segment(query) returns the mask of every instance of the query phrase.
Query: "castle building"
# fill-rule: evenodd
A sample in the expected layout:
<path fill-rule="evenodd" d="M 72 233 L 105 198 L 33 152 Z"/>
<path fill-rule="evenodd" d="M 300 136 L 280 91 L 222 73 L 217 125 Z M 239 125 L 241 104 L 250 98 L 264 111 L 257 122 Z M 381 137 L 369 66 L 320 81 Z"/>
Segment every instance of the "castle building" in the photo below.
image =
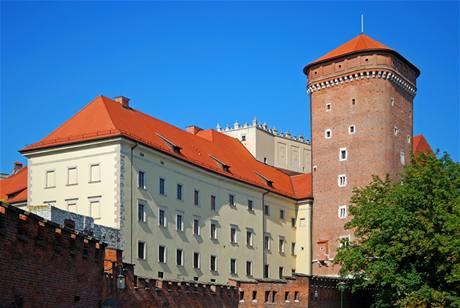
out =
<path fill-rule="evenodd" d="M 419 70 L 397 52 L 362 34 L 306 66 L 304 71 L 308 78 L 307 91 L 310 95 L 311 143 L 254 121 L 250 124 L 235 123 L 232 127 L 204 130 L 196 126 L 181 129 L 136 110 L 125 97 L 110 98 L 99 96 L 42 140 L 21 150 L 28 160 L 28 168 L 18 168 L 17 173 L 0 180 L 0 200 L 21 206 L 46 205 L 93 218 L 95 224 L 119 230 L 124 261 L 135 265 L 135 274 L 142 277 L 224 283 L 230 280 L 279 279 L 296 273 L 329 276 L 338 276 L 339 267 L 333 264 L 336 249 L 346 241 L 353 239 L 353 234 L 343 228 L 349 218 L 348 207 L 353 188 L 369 184 L 373 175 L 397 179 L 405 164 L 409 162 L 411 152 L 432 151 L 423 136 L 413 138 L 413 102 Z"/>
<path fill-rule="evenodd" d="M 313 221 L 313 256 L 313 273 L 317 275 L 338 275 L 338 266 L 332 263 L 337 248 L 354 236 L 351 232 L 344 230 L 344 224 L 349 220 L 348 207 L 353 188 L 368 185 L 373 174 L 384 178 L 387 174 L 393 179 L 397 179 L 405 164 L 409 162 L 412 148 L 413 126 L 413 101 L 416 91 L 416 79 L 421 73 L 415 66 L 397 52 L 365 35 L 361 34 L 348 42 L 306 66 L 304 71 L 308 78 L 307 90 L 311 100 L 310 108 L 311 120 L 313 191 L 314 200 Z"/>

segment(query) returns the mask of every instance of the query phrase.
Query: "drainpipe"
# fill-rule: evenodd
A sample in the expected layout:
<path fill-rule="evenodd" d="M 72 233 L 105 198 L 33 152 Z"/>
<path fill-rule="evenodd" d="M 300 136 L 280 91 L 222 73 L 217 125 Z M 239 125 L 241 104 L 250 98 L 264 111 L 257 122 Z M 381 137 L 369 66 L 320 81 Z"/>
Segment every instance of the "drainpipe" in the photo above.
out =
<path fill-rule="evenodd" d="M 133 173 L 134 157 L 133 153 L 134 149 L 138 146 L 138 142 L 136 142 L 136 144 L 130 148 L 131 152 L 131 160 L 130 171 L 131 179 L 130 188 L 131 186 L 130 195 L 130 202 L 131 218 L 130 235 L 131 247 L 131 251 L 130 256 L 131 254 L 131 259 L 130 263 L 133 264 L 134 245 L 133 238 L 133 232 L 134 216 L 133 209 L 134 189 L 134 183 L 133 185 L 134 178 Z"/>
<path fill-rule="evenodd" d="M 263 193 L 262 194 L 262 240 L 262 246 L 263 260 L 262 269 L 263 267 L 262 274 L 262 278 L 264 278 L 265 264 L 267 264 L 267 257 L 265 249 L 265 235 L 266 227 L 265 208 L 265 196 L 271 192 L 269 191 L 268 190 Z"/>

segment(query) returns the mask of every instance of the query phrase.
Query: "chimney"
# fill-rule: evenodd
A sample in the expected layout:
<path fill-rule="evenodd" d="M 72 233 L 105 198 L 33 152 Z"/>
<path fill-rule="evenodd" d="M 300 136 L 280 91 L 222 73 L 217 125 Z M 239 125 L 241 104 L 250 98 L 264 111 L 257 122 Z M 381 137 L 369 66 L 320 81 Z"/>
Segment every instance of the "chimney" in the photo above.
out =
<path fill-rule="evenodd" d="M 124 107 L 129 107 L 129 103 L 130 99 L 126 97 L 122 96 L 118 96 L 114 98 L 115 101 L 119 103 Z"/>
<path fill-rule="evenodd" d="M 23 168 L 23 163 L 19 162 L 15 162 L 13 167 L 12 174 L 16 174 L 19 170 Z"/>
<path fill-rule="evenodd" d="M 187 126 L 185 130 L 190 133 L 194 135 L 196 135 L 199 131 L 203 130 L 203 129 L 199 127 L 194 125 L 189 125 L 191 126 Z"/>

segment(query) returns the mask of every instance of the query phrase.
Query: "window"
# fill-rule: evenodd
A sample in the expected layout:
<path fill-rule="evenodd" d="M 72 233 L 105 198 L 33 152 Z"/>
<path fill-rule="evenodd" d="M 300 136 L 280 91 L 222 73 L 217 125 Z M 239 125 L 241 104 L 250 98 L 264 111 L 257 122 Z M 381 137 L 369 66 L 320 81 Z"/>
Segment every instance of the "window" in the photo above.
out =
<path fill-rule="evenodd" d="M 266 264 L 264 266 L 264 271 L 263 276 L 264 278 L 268 278 L 269 276 L 269 266 L 270 265 Z"/>
<path fill-rule="evenodd" d="M 296 249 L 295 251 L 296 246 L 295 242 L 292 242 L 291 245 L 291 255 L 295 256 L 296 254 Z"/>
<path fill-rule="evenodd" d="M 331 129 L 326 129 L 325 132 L 325 137 L 326 139 L 330 139 L 332 137 L 332 133 Z"/>
<path fill-rule="evenodd" d="M 211 239 L 216 240 L 217 238 L 217 223 L 216 221 L 212 221 L 211 224 Z"/>
<path fill-rule="evenodd" d="M 183 214 L 184 213 L 180 212 L 176 214 L 176 230 L 179 231 L 184 231 L 184 227 Z"/>
<path fill-rule="evenodd" d="M 251 230 L 247 230 L 246 239 L 246 245 L 249 247 L 253 247 L 253 231 Z"/>
<path fill-rule="evenodd" d="M 294 229 L 296 225 L 296 219 L 295 218 L 291 218 L 291 225 Z"/>
<path fill-rule="evenodd" d="M 46 188 L 54 188 L 55 186 L 55 171 L 53 170 L 51 171 L 46 171 Z"/>
<path fill-rule="evenodd" d="M 231 206 L 235 206 L 235 198 L 233 194 L 229 194 L 229 205 Z"/>
<path fill-rule="evenodd" d="M 300 300 L 300 296 L 298 291 L 295 291 L 294 294 L 294 300 L 295 302 L 299 302 Z"/>
<path fill-rule="evenodd" d="M 199 205 L 199 191 L 195 189 L 194 192 L 194 205 L 197 206 Z"/>
<path fill-rule="evenodd" d="M 67 209 L 69 212 L 78 213 L 77 205 L 78 199 L 76 198 L 74 199 L 66 199 L 67 207 Z"/>
<path fill-rule="evenodd" d="M 407 135 L 407 143 L 410 144 L 411 142 L 411 136 L 409 135 Z"/>
<path fill-rule="evenodd" d="M 352 101 L 352 105 L 355 105 L 356 103 L 356 101 L 353 97 Z"/>
<path fill-rule="evenodd" d="M 241 141 L 246 141 L 246 135 L 242 135 L 241 137 Z"/>
<path fill-rule="evenodd" d="M 299 223 L 300 227 L 305 227 L 306 226 L 306 222 L 305 218 L 300 218 L 300 219 Z"/>
<path fill-rule="evenodd" d="M 230 272 L 232 275 L 236 275 L 236 259 L 232 258 L 231 260 L 230 258 Z"/>
<path fill-rule="evenodd" d="M 257 301 L 257 291 L 252 291 L 252 301 Z"/>
<path fill-rule="evenodd" d="M 285 295 L 284 298 L 285 302 L 289 302 L 289 291 L 285 291 Z"/>
<path fill-rule="evenodd" d="M 285 250 L 285 241 L 284 237 L 279 237 L 279 253 L 284 254 Z"/>
<path fill-rule="evenodd" d="M 394 106 L 395 102 L 395 100 L 393 96 L 392 98 L 391 96 L 390 101 L 391 106 Z"/>
<path fill-rule="evenodd" d="M 350 125 L 348 128 L 348 133 L 350 134 L 354 134 L 356 130 L 356 129 L 355 125 Z"/>
<path fill-rule="evenodd" d="M 51 206 L 55 207 L 56 205 L 56 201 L 44 201 L 43 203 L 49 206 Z"/>
<path fill-rule="evenodd" d="M 142 241 L 138 241 L 138 258 L 141 259 L 145 260 L 146 258 L 146 243 Z"/>
<path fill-rule="evenodd" d="M 338 212 L 338 217 L 342 219 L 346 218 L 347 216 L 347 209 L 346 205 L 341 205 L 340 207 L 339 205 Z"/>
<path fill-rule="evenodd" d="M 89 198 L 90 208 L 90 216 L 94 219 L 96 220 L 101 218 L 101 212 L 100 197 L 94 197 L 96 198 L 91 197 Z"/>
<path fill-rule="evenodd" d="M 200 267 L 200 254 L 196 252 L 194 252 L 193 263 L 193 265 L 195 269 L 199 269 Z"/>
<path fill-rule="evenodd" d="M 181 266 L 183 266 L 183 250 L 181 249 L 177 249 L 176 252 L 176 265 Z"/>
<path fill-rule="evenodd" d="M 283 277 L 284 268 L 280 266 L 279 269 L 279 279 L 282 279 Z"/>
<path fill-rule="evenodd" d="M 144 171 L 139 171 L 138 174 L 138 188 L 146 189 L 146 179 Z"/>
<path fill-rule="evenodd" d="M 230 241 L 232 244 L 236 244 L 237 242 L 237 227 L 235 226 L 231 226 L 230 231 Z"/>
<path fill-rule="evenodd" d="M 267 164 L 267 158 L 265 156 L 263 160 L 264 164 Z"/>
<path fill-rule="evenodd" d="M 338 186 L 341 187 L 345 187 L 347 183 L 347 179 L 346 175 L 339 175 L 338 178 Z"/>
<path fill-rule="evenodd" d="M 211 209 L 212 211 L 216 211 L 216 196 L 212 195 L 211 195 L 210 199 L 211 205 Z"/>
<path fill-rule="evenodd" d="M 244 291 L 240 291 L 239 294 L 239 300 L 240 302 L 244 302 Z"/>
<path fill-rule="evenodd" d="M 165 186 L 165 180 L 164 178 L 160 178 L 159 181 L 159 194 L 164 196 L 166 195 Z"/>
<path fill-rule="evenodd" d="M 350 236 L 348 235 L 344 236 L 340 236 L 339 240 L 340 242 L 340 247 L 347 247 L 349 244 L 350 240 Z"/>
<path fill-rule="evenodd" d="M 217 257 L 215 255 L 211 255 L 210 258 L 210 270 L 214 272 L 217 272 Z"/>
<path fill-rule="evenodd" d="M 265 295 L 264 300 L 265 303 L 269 302 L 270 291 L 265 291 Z"/>
<path fill-rule="evenodd" d="M 332 104 L 328 103 L 326 105 L 326 111 L 331 111 L 331 105 Z"/>
<path fill-rule="evenodd" d="M 252 262 L 250 261 L 246 261 L 246 275 L 248 276 L 252 276 Z"/>
<path fill-rule="evenodd" d="M 77 168 L 75 167 L 70 167 L 72 168 L 68 168 L 67 173 L 67 185 L 77 185 L 78 183 L 77 172 Z"/>
<path fill-rule="evenodd" d="M 248 209 L 249 211 L 253 211 L 253 201 L 252 200 L 248 200 Z"/>
<path fill-rule="evenodd" d="M 161 263 L 166 263 L 166 247 L 161 245 L 159 247 L 159 252 L 158 261 Z"/>
<path fill-rule="evenodd" d="M 159 226 L 164 227 L 168 226 L 167 225 L 166 216 L 165 210 L 160 208 L 158 211 L 158 222 Z"/>
<path fill-rule="evenodd" d="M 277 292 L 276 291 L 272 291 L 272 303 L 275 303 L 276 302 L 276 298 Z"/>
<path fill-rule="evenodd" d="M 405 165 L 405 155 L 404 151 L 401 151 L 400 154 L 400 161 L 402 165 Z"/>
<path fill-rule="evenodd" d="M 270 250 L 270 236 L 269 234 L 265 234 L 264 237 L 264 249 L 266 250 Z"/>
<path fill-rule="evenodd" d="M 280 209 L 280 219 L 283 220 L 284 220 L 285 216 L 285 213 L 283 209 Z"/>
<path fill-rule="evenodd" d="M 90 165 L 90 182 L 92 183 L 96 182 L 100 182 L 101 180 L 100 168 L 100 164 L 92 164 L 94 165 Z"/>
<path fill-rule="evenodd" d="M 399 131 L 400 131 L 398 127 L 396 126 L 394 126 L 394 135 L 397 136 L 399 135 Z"/>
<path fill-rule="evenodd" d="M 339 155 L 339 160 L 342 161 L 343 161 L 347 160 L 347 149 L 345 148 L 340 148 Z"/>
<path fill-rule="evenodd" d="M 183 186 L 181 184 L 177 184 L 176 191 L 176 196 L 178 200 L 183 200 L 182 191 Z"/>
<path fill-rule="evenodd" d="M 158 278 L 164 278 L 164 272 L 160 271 L 158 273 Z"/>
<path fill-rule="evenodd" d="M 264 205 L 264 214 L 268 216 L 270 215 L 269 206 L 268 205 Z"/>
<path fill-rule="evenodd" d="M 145 205 L 139 201 L 138 202 L 138 221 L 141 222 L 146 222 L 146 216 Z"/>
<path fill-rule="evenodd" d="M 197 216 L 195 219 L 194 217 L 193 224 L 193 234 L 196 236 L 200 236 L 200 224 L 199 219 Z"/>

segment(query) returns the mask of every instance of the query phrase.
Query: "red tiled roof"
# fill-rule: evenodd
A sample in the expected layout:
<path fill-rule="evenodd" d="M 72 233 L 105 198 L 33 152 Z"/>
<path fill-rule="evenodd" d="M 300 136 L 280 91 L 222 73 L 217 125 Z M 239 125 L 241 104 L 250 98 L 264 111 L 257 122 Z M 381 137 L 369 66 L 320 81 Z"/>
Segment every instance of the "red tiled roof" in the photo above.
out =
<path fill-rule="evenodd" d="M 429 153 L 433 154 L 434 153 L 430 146 L 422 134 L 418 135 L 413 137 L 413 153 L 416 157 L 417 156 L 421 153 L 429 154 Z"/>
<path fill-rule="evenodd" d="M 27 167 L 23 167 L 14 174 L 6 178 L 0 180 L 0 201 L 12 204 L 12 203 L 27 202 L 27 176 L 28 172 Z"/>
<path fill-rule="evenodd" d="M 416 70 L 418 76 L 420 73 L 418 69 L 411 63 L 394 50 L 383 44 L 375 40 L 364 34 L 361 34 L 335 49 L 329 52 L 323 56 L 310 63 L 303 69 L 306 74 L 309 68 L 314 65 L 317 64 L 349 55 L 360 52 L 373 51 L 385 51 L 390 52 L 398 56 Z"/>
<path fill-rule="evenodd" d="M 257 161 L 238 140 L 214 130 L 201 130 L 193 134 L 133 109 L 123 107 L 120 103 L 103 96 L 98 96 L 74 116 L 42 140 L 21 150 L 21 152 L 67 144 L 119 136 L 123 136 L 139 142 L 145 145 L 218 174 L 260 187 L 294 199 L 304 199 L 312 196 L 308 176 L 297 176 L 292 182 L 290 176 L 275 168 Z M 180 153 L 176 153 L 167 141 L 171 142 L 181 148 Z M 229 172 L 223 170 L 221 163 L 229 166 Z M 267 183 L 265 179 L 272 181 L 272 187 Z"/>

